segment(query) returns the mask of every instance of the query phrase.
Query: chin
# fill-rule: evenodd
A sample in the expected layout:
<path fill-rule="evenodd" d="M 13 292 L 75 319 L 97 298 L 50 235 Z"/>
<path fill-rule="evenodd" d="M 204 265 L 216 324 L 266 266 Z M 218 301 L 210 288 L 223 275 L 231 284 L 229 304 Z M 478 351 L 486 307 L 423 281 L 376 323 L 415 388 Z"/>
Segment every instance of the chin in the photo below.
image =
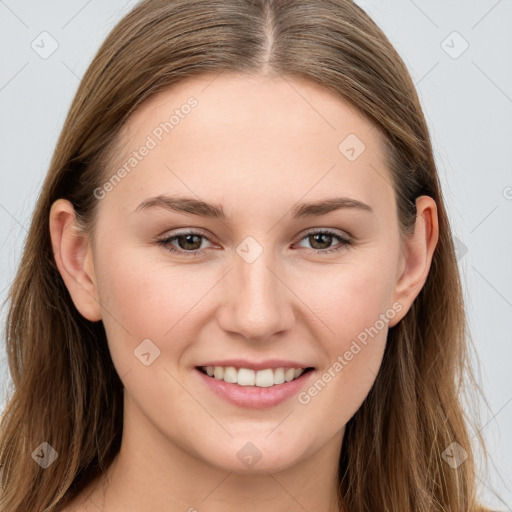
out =
<path fill-rule="evenodd" d="M 229 445 L 224 447 L 216 445 L 209 454 L 205 457 L 211 465 L 223 470 L 239 474 L 261 474 L 274 473 L 286 470 L 301 461 L 301 456 L 304 449 L 303 445 L 295 447 L 288 443 L 278 443 L 265 440 L 266 434 L 260 438 L 253 435 L 233 439 Z"/>

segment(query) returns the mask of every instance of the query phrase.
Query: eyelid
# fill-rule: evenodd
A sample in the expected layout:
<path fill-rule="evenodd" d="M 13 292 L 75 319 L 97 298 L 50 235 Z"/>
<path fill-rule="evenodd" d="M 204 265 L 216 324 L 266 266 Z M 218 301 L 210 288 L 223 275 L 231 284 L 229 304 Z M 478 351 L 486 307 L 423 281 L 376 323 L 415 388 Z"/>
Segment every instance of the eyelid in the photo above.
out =
<path fill-rule="evenodd" d="M 177 228 L 174 230 L 167 231 L 162 234 L 156 237 L 156 241 L 160 240 L 164 240 L 180 236 L 184 236 L 189 234 L 200 235 L 212 242 L 214 241 L 214 237 L 210 235 L 207 231 L 201 228 L 191 227 L 189 228 Z"/>
<path fill-rule="evenodd" d="M 308 236 L 321 233 L 340 240 L 336 245 L 326 249 L 308 249 L 316 254 L 328 254 L 343 250 L 353 245 L 354 241 L 354 237 L 346 232 L 331 228 L 311 228 L 298 235 L 298 243 L 302 242 Z M 188 257 L 200 256 L 204 254 L 205 249 L 200 249 L 192 251 L 188 251 L 171 246 L 171 242 L 180 237 L 185 236 L 190 234 L 194 235 L 198 235 L 211 243 L 214 243 L 202 228 L 186 228 L 185 230 L 169 233 L 157 238 L 156 243 L 166 248 L 169 252 Z"/>
<path fill-rule="evenodd" d="M 348 242 L 354 241 L 354 237 L 345 231 L 339 230 L 332 228 L 312 228 L 307 230 L 299 235 L 299 241 L 300 241 L 307 236 L 311 234 L 322 233 L 326 233 L 334 235 L 339 237 Z"/>
<path fill-rule="evenodd" d="M 350 242 L 354 240 L 353 236 L 347 232 L 331 228 L 310 228 L 296 236 L 299 242 L 309 235 L 319 233 L 327 233 L 338 236 L 345 241 Z M 192 228 L 186 228 L 182 231 L 178 230 L 177 232 L 165 233 L 157 237 L 156 241 L 182 236 L 189 234 L 197 234 L 202 236 L 209 241 L 213 243 L 212 237 L 204 230 L 201 228 L 190 227 Z"/>

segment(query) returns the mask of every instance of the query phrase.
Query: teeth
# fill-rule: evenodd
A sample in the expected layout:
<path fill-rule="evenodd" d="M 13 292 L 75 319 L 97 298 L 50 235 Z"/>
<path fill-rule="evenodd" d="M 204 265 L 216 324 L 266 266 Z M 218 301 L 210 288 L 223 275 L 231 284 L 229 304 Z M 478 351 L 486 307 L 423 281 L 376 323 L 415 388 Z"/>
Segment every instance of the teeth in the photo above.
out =
<path fill-rule="evenodd" d="M 281 384 L 285 382 L 285 372 L 283 368 L 278 368 L 274 370 L 274 384 Z"/>
<path fill-rule="evenodd" d="M 238 378 L 236 368 L 232 367 L 228 367 L 224 369 L 224 375 L 223 380 L 224 380 L 229 383 L 236 383 Z"/>
<path fill-rule="evenodd" d="M 239 385 L 246 386 L 254 386 L 255 384 L 255 373 L 254 371 L 250 369 L 240 368 L 238 372 L 237 378 L 237 382 Z"/>
<path fill-rule="evenodd" d="M 235 367 L 218 367 L 208 366 L 202 368 L 208 376 L 230 383 L 235 383 L 242 386 L 246 386 L 269 387 L 291 381 L 301 376 L 304 371 L 304 368 L 285 368 L 267 369 L 256 371 L 245 368 L 236 369 Z"/>

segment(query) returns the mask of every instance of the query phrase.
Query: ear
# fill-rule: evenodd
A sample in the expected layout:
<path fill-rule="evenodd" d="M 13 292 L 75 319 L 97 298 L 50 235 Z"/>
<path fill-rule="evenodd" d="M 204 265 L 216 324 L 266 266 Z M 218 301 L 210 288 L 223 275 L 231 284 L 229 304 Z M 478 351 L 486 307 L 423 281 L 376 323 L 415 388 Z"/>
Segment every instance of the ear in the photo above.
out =
<path fill-rule="evenodd" d="M 96 285 L 91 247 L 88 236 L 80 231 L 76 221 L 76 216 L 72 204 L 64 199 L 58 199 L 51 207 L 49 219 L 51 239 L 54 257 L 59 271 L 78 311 L 87 319 L 91 321 L 97 321 L 102 318 L 101 311 Z"/>
<path fill-rule="evenodd" d="M 400 312 L 389 322 L 389 326 L 393 327 L 405 316 L 411 305 L 425 284 L 430 268 L 434 251 L 439 238 L 437 208 L 434 199 L 428 196 L 421 196 L 416 199 L 416 209 L 417 213 L 414 231 L 406 240 L 403 254 L 397 274 L 397 280 L 393 294 L 393 303 L 398 302 L 403 306 Z"/>

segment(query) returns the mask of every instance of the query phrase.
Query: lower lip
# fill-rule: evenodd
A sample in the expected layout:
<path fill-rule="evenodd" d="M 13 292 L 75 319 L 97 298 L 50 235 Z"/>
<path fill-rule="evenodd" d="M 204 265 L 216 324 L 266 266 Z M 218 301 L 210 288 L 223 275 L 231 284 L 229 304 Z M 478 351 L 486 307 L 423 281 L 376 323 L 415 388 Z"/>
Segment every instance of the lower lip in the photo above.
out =
<path fill-rule="evenodd" d="M 242 386 L 232 383 L 228 383 L 220 379 L 210 377 L 199 370 L 195 367 L 195 372 L 199 375 L 208 388 L 231 403 L 237 406 L 256 409 L 271 407 L 279 404 L 297 394 L 306 383 L 314 372 L 314 369 L 304 373 L 298 378 L 285 383 L 268 387 L 246 386 Z"/>

